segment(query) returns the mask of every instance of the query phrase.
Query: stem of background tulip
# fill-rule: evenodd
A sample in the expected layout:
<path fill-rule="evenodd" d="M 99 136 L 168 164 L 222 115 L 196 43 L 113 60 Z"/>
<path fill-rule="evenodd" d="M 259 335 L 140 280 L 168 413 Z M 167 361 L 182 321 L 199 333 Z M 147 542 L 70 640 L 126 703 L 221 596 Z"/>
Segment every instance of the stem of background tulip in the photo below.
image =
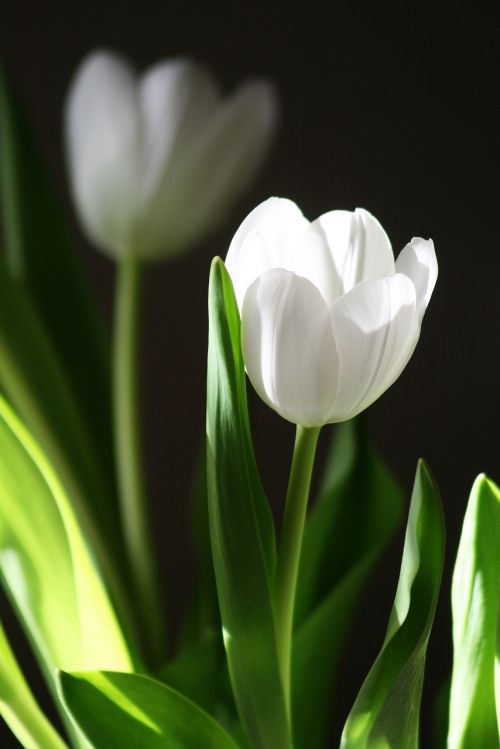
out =
<path fill-rule="evenodd" d="M 152 540 L 148 506 L 146 501 L 140 421 L 139 392 L 140 335 L 139 331 L 142 271 L 140 264 L 134 258 L 125 258 L 117 265 L 117 282 L 115 294 L 114 345 L 113 358 L 113 383 L 115 446 L 121 510 L 124 535 L 140 621 L 147 637 L 142 637 L 149 665 L 161 663 L 166 654 L 166 636 L 158 576 Z"/>
<path fill-rule="evenodd" d="M 295 443 L 281 533 L 275 577 L 275 611 L 278 653 L 288 715 L 291 711 L 291 662 L 293 623 L 295 596 L 304 528 L 312 473 L 320 427 L 305 427 L 297 425 Z"/>

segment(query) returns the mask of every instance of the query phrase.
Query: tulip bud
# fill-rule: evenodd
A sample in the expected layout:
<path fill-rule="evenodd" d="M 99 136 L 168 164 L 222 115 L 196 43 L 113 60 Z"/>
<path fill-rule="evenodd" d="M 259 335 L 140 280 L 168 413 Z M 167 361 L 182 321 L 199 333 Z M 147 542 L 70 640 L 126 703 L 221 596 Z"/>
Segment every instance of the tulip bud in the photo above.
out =
<path fill-rule="evenodd" d="M 254 178 L 267 153 L 277 120 L 277 105 L 273 88 L 264 81 L 247 81 L 228 97 L 221 96 L 213 79 L 205 69 L 189 59 L 175 59 L 159 62 L 139 77 L 121 57 L 106 51 L 97 51 L 84 60 L 76 74 L 66 102 L 65 123 L 69 169 L 74 199 L 83 225 L 90 239 L 105 252 L 117 258 L 129 255 L 146 260 L 170 256 L 185 250 L 205 237 L 218 224 L 232 204 Z"/>
<path fill-rule="evenodd" d="M 373 403 L 401 374 L 418 341 L 422 319 L 437 279 L 437 263 L 432 240 L 415 238 L 404 248 L 395 263 L 389 239 L 378 221 L 366 210 L 328 212 L 310 223 L 292 201 L 272 197 L 252 211 L 235 234 L 226 258 L 226 266 L 232 278 L 242 320 L 242 349 L 247 373 L 257 393 L 268 405 L 289 421 L 306 426 L 319 426 L 352 418 Z"/>

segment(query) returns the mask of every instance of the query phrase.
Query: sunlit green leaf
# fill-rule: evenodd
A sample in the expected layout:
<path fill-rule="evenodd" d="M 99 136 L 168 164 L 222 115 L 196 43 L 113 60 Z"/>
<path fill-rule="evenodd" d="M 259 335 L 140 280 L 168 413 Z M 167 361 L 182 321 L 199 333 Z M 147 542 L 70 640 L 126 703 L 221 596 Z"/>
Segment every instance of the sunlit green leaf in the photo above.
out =
<path fill-rule="evenodd" d="M 112 467 L 110 400 L 108 361 L 102 326 L 90 288 L 73 246 L 50 180 L 46 172 L 27 118 L 5 69 L 0 66 L 0 211 L 6 263 L 11 276 L 25 288 L 37 315 L 48 332 L 55 350 L 64 367 L 81 408 L 81 415 L 92 438 L 104 472 Z"/>
<path fill-rule="evenodd" d="M 176 691 L 148 677 L 114 672 L 91 672 L 87 673 L 60 674 L 60 683 L 64 701 L 77 724 L 96 749 L 180 749 L 238 749 L 238 745 L 210 716 Z"/>
<path fill-rule="evenodd" d="M 30 689 L 27 684 L 11 649 L 3 628 L 0 623 L 0 713 L 20 742 L 25 749 L 65 749 L 66 745 L 49 722 L 39 707 Z"/>
<path fill-rule="evenodd" d="M 207 456 L 209 513 L 212 548 L 228 664 L 238 710 L 252 746 L 257 748 L 289 749 L 291 742 L 277 657 L 271 589 L 274 560 L 274 535 L 269 507 L 261 486 L 252 447 L 247 408 L 245 375 L 240 346 L 240 322 L 231 282 L 222 262 L 217 258 L 212 265 L 209 295 L 209 318 L 210 322 L 208 366 L 207 419 Z"/>
<path fill-rule="evenodd" d="M 441 506 L 435 485 L 424 463 L 420 461 L 417 471 L 408 521 L 399 582 L 384 644 L 362 687 L 345 725 L 341 745 L 341 749 L 417 749 L 419 742 L 419 713 L 427 646 L 434 617 L 442 570 L 444 547 L 444 530 Z"/>
<path fill-rule="evenodd" d="M 107 668 L 126 671 L 132 667 L 131 656 L 112 606 L 80 529 L 69 501 L 58 479 L 36 443 L 6 403 L 0 398 L 0 570 L 6 590 L 35 649 L 50 686 L 54 687 L 54 668 L 69 670 Z"/>
<path fill-rule="evenodd" d="M 500 489 L 484 475 L 477 478 L 472 490 L 464 521 L 453 578 L 452 597 L 454 658 L 451 686 L 448 749 L 492 748 L 500 746 L 500 496 Z"/>
<path fill-rule="evenodd" d="M 95 453 L 81 420 L 79 409 L 60 365 L 60 361 L 32 304 L 21 286 L 12 280 L 0 257 L 0 383 L 11 401 L 42 445 L 66 487 L 77 509 L 83 517 L 90 511 L 95 523 L 116 530 L 116 522 L 111 523 L 110 515 L 111 509 L 105 502 L 105 488 L 94 460 Z M 109 534 L 109 545 L 115 545 L 115 533 Z"/>
<path fill-rule="evenodd" d="M 346 640 L 360 593 L 373 567 L 398 525 L 402 501 L 400 489 L 370 445 L 361 419 L 340 425 L 327 459 L 325 476 L 319 498 L 308 520 L 305 533 L 299 577 L 293 661 L 294 732 L 296 747 L 306 749 L 322 749 L 325 745 L 331 713 L 332 697 L 335 686 L 335 674 L 342 648 Z"/>

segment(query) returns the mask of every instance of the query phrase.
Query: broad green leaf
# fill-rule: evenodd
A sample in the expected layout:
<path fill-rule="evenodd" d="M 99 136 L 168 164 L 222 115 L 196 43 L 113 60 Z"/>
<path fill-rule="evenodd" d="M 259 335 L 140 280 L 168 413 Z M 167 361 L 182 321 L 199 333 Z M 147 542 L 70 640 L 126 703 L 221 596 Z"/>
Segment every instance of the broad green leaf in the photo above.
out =
<path fill-rule="evenodd" d="M 299 577 L 293 660 L 294 735 L 297 748 L 322 749 L 325 745 L 330 720 L 336 670 L 360 594 L 376 562 L 399 524 L 402 501 L 400 489 L 370 445 L 361 418 L 339 426 L 326 465 L 326 473 L 320 494 L 306 525 Z"/>
<path fill-rule="evenodd" d="M 271 587 L 274 564 L 274 534 L 270 512 L 259 478 L 252 446 L 247 407 L 245 374 L 240 345 L 240 321 L 231 281 L 221 260 L 216 258 L 212 265 L 209 294 L 209 337 L 207 403 L 207 463 L 209 514 L 212 548 L 227 659 L 237 707 L 252 747 L 263 749 L 289 749 L 291 742 L 277 657 Z"/>
<path fill-rule="evenodd" d="M 118 621 L 70 503 L 57 477 L 38 446 L 4 400 L 0 398 L 0 571 L 6 590 L 35 649 L 50 686 L 54 687 L 55 668 L 70 670 L 107 668 L 126 671 L 132 668 L 131 656 Z"/>
<path fill-rule="evenodd" d="M 113 465 L 112 456 L 109 373 L 107 353 L 102 324 L 86 277 L 71 242 L 66 225 L 26 116 L 5 69 L 0 65 L 0 206 L 3 228 L 3 244 L 7 266 L 11 276 L 25 288 L 41 321 L 49 333 L 58 356 L 67 373 L 79 404 L 103 471 L 109 471 Z"/>
<path fill-rule="evenodd" d="M 10 400 L 41 444 L 68 491 L 81 519 L 87 520 L 89 526 L 108 528 L 107 542 L 118 558 L 120 547 L 116 530 L 116 515 L 106 501 L 105 482 L 95 461 L 95 450 L 81 421 L 79 409 L 54 349 L 43 325 L 24 289 L 11 278 L 0 257 L 0 383 Z"/>
<path fill-rule="evenodd" d="M 30 689 L 25 680 L 10 646 L 3 628 L 0 623 L 0 713 L 14 734 L 25 749 L 66 749 L 66 745 L 40 709 Z"/>
<path fill-rule="evenodd" d="M 364 683 L 348 718 L 342 736 L 341 749 L 417 749 L 419 741 L 419 713 L 427 646 L 434 617 L 442 571 L 444 548 L 444 529 L 441 505 L 435 485 L 424 463 L 420 461 L 417 470 L 408 521 L 399 581 L 384 643 L 378 656 Z"/>
<path fill-rule="evenodd" d="M 451 686 L 448 749 L 468 749 L 472 747 L 494 748 L 500 746 L 500 545 L 500 489 L 482 474 L 474 483 L 465 516 L 452 582 L 452 604 L 454 656 Z"/>
<path fill-rule="evenodd" d="M 60 687 L 66 706 L 76 723 L 96 749 L 192 749 L 238 749 L 238 746 L 225 730 L 206 713 L 176 691 L 146 676 L 109 672 L 92 672 L 86 673 L 60 674 Z"/>

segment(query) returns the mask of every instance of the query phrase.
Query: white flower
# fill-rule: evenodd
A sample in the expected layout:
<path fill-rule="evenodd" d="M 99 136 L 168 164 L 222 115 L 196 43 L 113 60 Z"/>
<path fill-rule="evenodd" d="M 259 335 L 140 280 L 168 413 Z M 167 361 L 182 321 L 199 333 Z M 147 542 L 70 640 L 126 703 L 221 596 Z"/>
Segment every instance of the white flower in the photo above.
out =
<path fill-rule="evenodd" d="M 415 238 L 404 248 L 395 263 L 389 239 L 378 221 L 364 209 L 328 211 L 310 224 L 293 201 L 271 198 L 252 211 L 235 234 L 226 258 L 226 266 L 232 278 L 242 319 L 242 349 L 247 373 L 258 395 L 282 416 L 292 422 L 307 426 L 317 426 L 349 419 L 368 407 L 396 380 L 409 360 L 418 340 L 423 316 L 437 279 L 437 263 L 432 240 Z"/>
<path fill-rule="evenodd" d="M 106 51 L 97 51 L 84 60 L 76 74 L 66 102 L 65 123 L 69 166 L 74 198 L 83 224 L 90 238 L 103 250 L 118 258 L 128 253 L 146 260 L 178 253 L 201 239 L 215 226 L 254 177 L 266 154 L 275 128 L 277 112 L 275 95 L 270 85 L 262 81 L 247 81 L 228 97 L 221 97 L 214 80 L 204 68 L 189 59 L 174 59 L 159 62 L 139 77 L 121 57 Z"/>

